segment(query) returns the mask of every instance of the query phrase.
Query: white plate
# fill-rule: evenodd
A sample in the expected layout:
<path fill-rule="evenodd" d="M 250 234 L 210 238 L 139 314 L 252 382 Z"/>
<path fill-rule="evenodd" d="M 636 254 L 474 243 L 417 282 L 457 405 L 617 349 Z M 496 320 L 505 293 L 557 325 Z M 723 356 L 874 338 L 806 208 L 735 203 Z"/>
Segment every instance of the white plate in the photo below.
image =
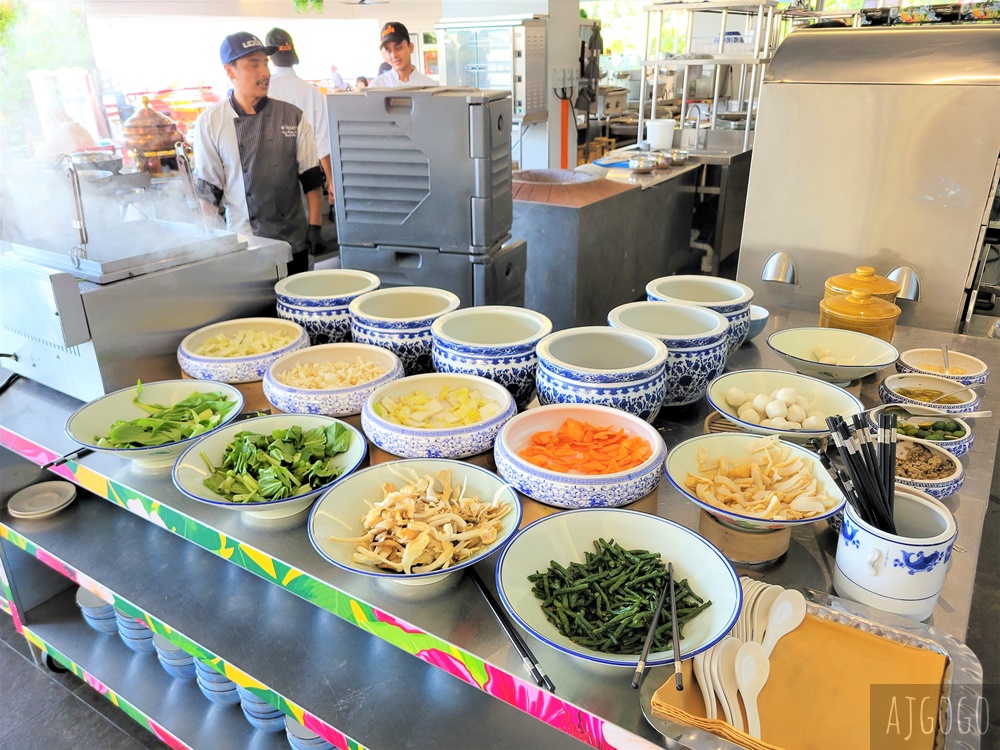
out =
<path fill-rule="evenodd" d="M 77 492 L 75 485 L 65 481 L 55 480 L 35 484 L 25 488 L 16 493 L 10 500 L 8 504 L 8 511 L 14 518 L 31 519 L 39 519 L 53 515 L 67 506 L 75 499 Z"/>

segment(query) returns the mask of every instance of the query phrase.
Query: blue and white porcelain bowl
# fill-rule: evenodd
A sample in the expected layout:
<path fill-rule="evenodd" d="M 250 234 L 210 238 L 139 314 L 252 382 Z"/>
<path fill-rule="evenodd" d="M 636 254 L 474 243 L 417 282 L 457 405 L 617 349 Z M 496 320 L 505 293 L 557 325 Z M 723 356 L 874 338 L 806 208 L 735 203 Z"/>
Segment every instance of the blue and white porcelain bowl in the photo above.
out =
<path fill-rule="evenodd" d="M 926 440 L 899 435 L 896 448 L 897 466 L 896 483 L 904 485 L 922 491 L 939 500 L 949 497 L 960 490 L 965 480 L 965 470 L 958 458 L 941 447 L 936 443 Z M 940 479 L 912 479 L 901 476 L 898 472 L 898 465 L 916 445 L 922 446 L 951 465 L 952 470 L 949 475 Z"/>
<path fill-rule="evenodd" d="M 666 391 L 667 347 L 657 339 L 642 333 L 614 328 L 593 326 L 567 329 L 550 334 L 540 341 L 536 349 L 539 361 L 536 376 L 538 399 L 541 404 L 564 403 L 593 403 L 617 408 L 651 422 L 661 407 Z"/>
<path fill-rule="evenodd" d="M 452 311 L 438 318 L 432 326 L 432 356 L 435 369 L 439 372 L 457 372 L 476 375 L 495 381 L 510 391 L 518 408 L 525 408 L 534 396 L 537 364 L 536 346 L 538 342 L 552 331 L 552 322 L 540 313 L 519 307 L 497 306 L 482 306 Z"/>
<path fill-rule="evenodd" d="M 328 269 L 308 271 L 287 276 L 276 283 L 274 288 L 278 304 L 293 308 L 314 309 L 346 308 L 352 300 L 361 294 L 378 289 L 381 282 L 378 276 L 365 271 L 352 269 Z"/>
<path fill-rule="evenodd" d="M 335 343 L 311 347 L 285 355 L 272 363 L 263 380 L 263 392 L 269 403 L 281 412 L 319 414 L 338 417 L 354 415 L 360 413 L 369 395 L 380 386 L 403 377 L 402 363 L 392 351 L 372 345 L 352 343 Z M 355 363 L 359 357 L 364 362 L 372 362 L 384 368 L 385 373 L 368 382 L 346 387 L 313 389 L 293 386 L 278 381 L 283 373 L 298 365 L 333 363 Z"/>
<path fill-rule="evenodd" d="M 766 328 L 769 317 L 769 312 L 766 308 L 756 305 L 750 305 L 750 322 L 747 334 L 746 341 L 750 341 L 760 334 Z"/>
<path fill-rule="evenodd" d="M 894 403 L 919 406 L 929 406 L 951 414 L 960 415 L 965 412 L 974 411 L 979 407 L 979 398 L 975 390 L 959 391 L 953 394 L 962 385 L 941 376 L 912 373 L 901 373 L 887 377 L 879 383 L 878 394 L 883 403 Z M 942 395 L 950 393 L 962 402 L 955 404 L 930 403 L 899 394 L 899 389 L 928 389 L 940 391 Z"/>
<path fill-rule="evenodd" d="M 651 301 L 665 301 L 690 303 L 709 308 L 725 316 L 730 323 L 729 334 L 729 355 L 735 352 L 747 339 L 751 318 L 750 308 L 754 293 L 751 288 L 738 282 L 722 278 L 696 275 L 679 275 L 658 278 L 648 283 L 646 287 L 647 298 Z"/>
<path fill-rule="evenodd" d="M 309 336 L 312 345 L 341 342 L 349 340 L 351 332 L 351 322 L 348 305 L 337 308 L 301 308 L 288 306 L 279 302 L 275 307 L 279 318 L 297 323 L 303 327 Z"/>
<path fill-rule="evenodd" d="M 600 405 L 582 404 L 553 404 L 528 410 L 511 419 L 498 434 L 494 450 L 494 457 L 498 474 L 523 494 L 541 503 L 562 508 L 618 507 L 635 502 L 654 490 L 662 479 L 666 448 L 657 430 L 644 420 L 620 410 Z M 624 429 L 630 437 L 641 437 L 648 441 L 653 451 L 649 459 L 632 469 L 603 475 L 566 474 L 538 467 L 517 454 L 530 444 L 532 435 L 541 431 L 557 431 L 567 418 L 613 429 Z"/>
<path fill-rule="evenodd" d="M 431 373 L 407 377 L 387 383 L 371 393 L 361 412 L 362 427 L 369 440 L 375 445 L 393 455 L 410 458 L 464 458 L 491 450 L 500 428 L 516 414 L 516 407 L 509 391 L 501 385 L 481 377 L 457 373 Z M 443 388 L 453 389 L 462 387 L 474 390 L 496 402 L 499 410 L 495 415 L 474 424 L 443 428 L 425 428 L 400 425 L 388 420 L 376 413 L 375 406 L 388 397 L 399 399 L 421 390 L 435 398 Z"/>
<path fill-rule="evenodd" d="M 215 380 L 227 383 L 247 383 L 261 380 L 272 362 L 284 354 L 310 346 L 309 337 L 304 328 L 295 322 L 273 318 L 260 317 L 229 320 L 203 327 L 191 333 L 182 340 L 177 351 L 177 358 L 182 370 L 194 379 Z M 248 330 L 290 334 L 293 340 L 287 345 L 265 353 L 241 357 L 211 357 L 197 354 L 196 349 L 205 341 L 221 334 L 232 336 L 242 330 Z"/>
<path fill-rule="evenodd" d="M 897 372 L 931 375 L 949 379 L 960 385 L 969 385 L 985 383 L 989 376 L 989 370 L 985 362 L 969 355 L 949 350 L 949 368 L 963 370 L 965 374 L 944 374 L 943 354 L 940 349 L 922 348 L 904 351 L 896 363 Z"/>
<path fill-rule="evenodd" d="M 458 308 L 461 302 L 456 295 L 448 291 L 431 287 L 412 286 L 381 289 L 363 294 L 351 301 L 350 306 L 352 336 L 355 342 L 375 345 L 392 350 L 401 359 L 407 376 L 432 372 L 432 341 L 431 326 L 439 317 Z"/>
<path fill-rule="evenodd" d="M 692 403 L 703 397 L 708 384 L 723 372 L 728 355 L 728 321 L 724 316 L 709 309 L 691 304 L 655 301 L 629 303 L 615 308 L 608 314 L 608 322 L 613 327 L 645 333 L 663 342 L 667 348 L 666 391 L 663 406 L 678 406 Z"/>
<path fill-rule="evenodd" d="M 918 418 L 920 422 L 934 422 L 939 420 L 956 422 L 966 433 L 963 437 L 952 440 L 926 440 L 949 452 L 956 457 L 960 457 L 968 453 L 974 441 L 974 431 L 969 423 L 957 416 L 929 407 L 923 407 L 910 405 L 884 404 L 865 412 L 869 425 L 873 430 L 877 429 L 880 414 L 890 409 L 903 409 L 910 414 Z M 905 419 L 901 415 L 900 420 Z"/>
<path fill-rule="evenodd" d="M 919 620 L 927 619 L 933 611 L 949 568 L 948 564 L 957 535 L 957 527 L 952 513 L 938 500 L 923 492 L 896 484 L 894 518 L 897 534 L 892 534 L 871 526 L 860 518 L 852 506 L 847 505 L 838 538 L 833 583 L 838 595 L 889 612 Z"/>

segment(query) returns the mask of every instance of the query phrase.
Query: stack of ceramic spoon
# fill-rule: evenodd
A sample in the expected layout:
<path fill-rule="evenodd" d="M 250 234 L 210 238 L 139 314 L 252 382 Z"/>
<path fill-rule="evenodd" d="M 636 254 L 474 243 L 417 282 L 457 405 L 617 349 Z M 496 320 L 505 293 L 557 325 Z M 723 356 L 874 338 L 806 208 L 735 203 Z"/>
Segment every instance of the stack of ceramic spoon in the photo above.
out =
<path fill-rule="evenodd" d="M 801 593 L 741 577 L 744 601 L 740 616 L 729 636 L 711 648 L 694 657 L 694 672 L 705 702 L 707 719 L 719 718 L 717 708 L 721 704 L 724 719 L 734 727 L 759 739 L 761 735 L 757 698 L 767 680 L 769 672 L 769 657 L 778 641 L 801 624 L 805 614 L 805 600 Z M 740 698 L 746 710 L 746 725 L 744 721 Z"/>

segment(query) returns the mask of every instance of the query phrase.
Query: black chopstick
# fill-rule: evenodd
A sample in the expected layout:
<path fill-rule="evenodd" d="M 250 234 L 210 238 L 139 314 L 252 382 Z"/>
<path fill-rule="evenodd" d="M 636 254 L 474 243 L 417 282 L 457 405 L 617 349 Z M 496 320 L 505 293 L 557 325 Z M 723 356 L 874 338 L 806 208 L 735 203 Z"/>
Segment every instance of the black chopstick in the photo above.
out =
<path fill-rule="evenodd" d="M 680 648 L 680 640 L 679 625 L 676 612 L 676 598 L 673 583 L 673 570 L 672 563 L 668 563 L 668 580 L 670 604 L 670 609 L 672 621 L 672 638 L 673 654 L 675 669 L 675 689 L 682 692 L 684 688 Z"/>
<path fill-rule="evenodd" d="M 54 468 L 65 464 L 67 461 L 81 458 L 94 452 L 95 451 L 91 448 L 84 447 L 68 453 L 41 466 L 43 470 Z"/>
<path fill-rule="evenodd" d="M 518 652 L 525 666 L 536 684 L 554 693 L 556 688 L 550 678 L 542 671 L 541 667 L 520 635 L 507 619 L 498 603 L 473 566 L 468 568 L 473 581 L 484 597 L 498 622 Z"/>
<path fill-rule="evenodd" d="M 645 669 L 645 663 L 655 636 L 655 632 L 658 626 L 660 616 L 667 592 L 671 591 L 671 603 L 676 603 L 673 595 L 672 576 L 672 563 L 668 563 L 668 575 L 660 595 L 641 654 L 631 683 L 632 689 L 638 689 Z M 676 643 L 674 647 L 676 652 Z"/>

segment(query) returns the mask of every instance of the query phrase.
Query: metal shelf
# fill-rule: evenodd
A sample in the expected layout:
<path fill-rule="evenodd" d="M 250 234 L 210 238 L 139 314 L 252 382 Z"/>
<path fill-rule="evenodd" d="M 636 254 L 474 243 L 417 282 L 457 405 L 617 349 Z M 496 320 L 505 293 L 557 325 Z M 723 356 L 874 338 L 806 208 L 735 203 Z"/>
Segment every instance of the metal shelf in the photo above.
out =
<path fill-rule="evenodd" d="M 748 14 L 757 13 L 760 7 L 777 7 L 778 3 L 774 0 L 762 0 L 756 3 L 738 2 L 732 2 L 728 0 L 708 0 L 704 2 L 681 1 L 675 2 L 667 2 L 644 6 L 642 12 L 654 12 L 689 11 L 695 12 L 714 11 L 721 11 L 725 10 L 731 13 L 743 13 Z"/>
<path fill-rule="evenodd" d="M 772 58 L 757 57 L 750 55 L 707 55 L 701 58 L 685 59 L 672 58 L 643 60 L 642 65 L 646 67 L 665 67 L 676 66 L 680 67 L 689 66 L 722 64 L 731 65 L 745 65 L 766 64 L 770 62 Z"/>

